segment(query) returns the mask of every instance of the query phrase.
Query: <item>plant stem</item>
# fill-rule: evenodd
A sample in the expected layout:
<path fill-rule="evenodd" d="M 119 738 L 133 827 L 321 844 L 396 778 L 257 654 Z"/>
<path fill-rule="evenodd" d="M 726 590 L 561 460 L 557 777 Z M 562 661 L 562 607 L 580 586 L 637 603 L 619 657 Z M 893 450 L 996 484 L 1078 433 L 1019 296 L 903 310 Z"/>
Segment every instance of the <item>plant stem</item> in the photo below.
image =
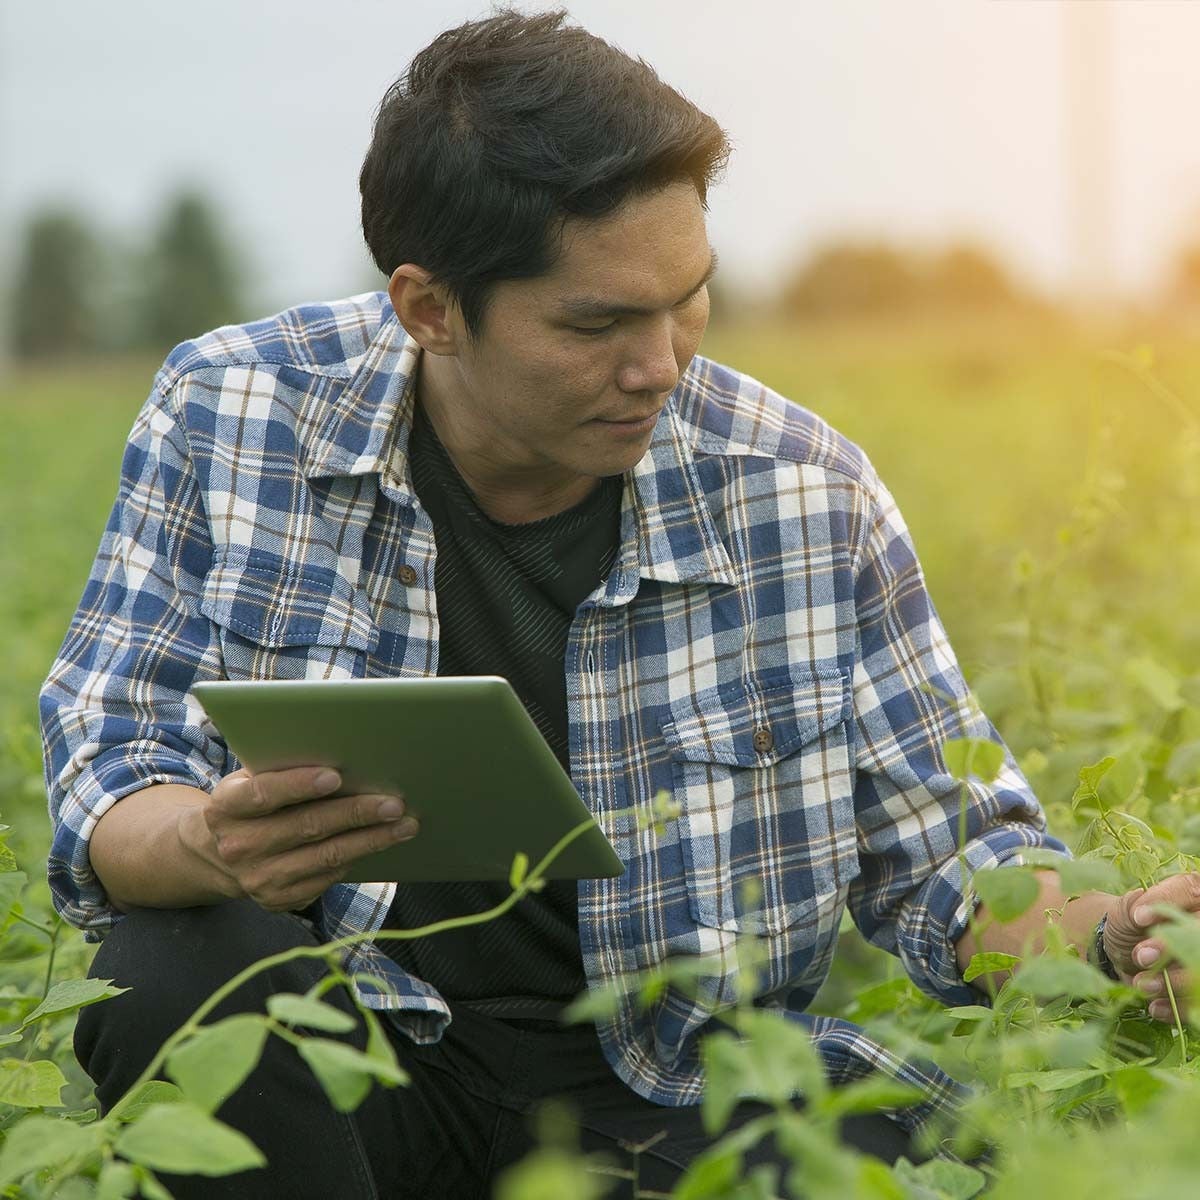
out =
<path fill-rule="evenodd" d="M 13 912 L 9 914 L 13 919 L 22 923 L 32 928 L 52 939 L 61 922 L 57 922 L 54 926 L 46 926 L 32 920 L 18 913 Z"/>
<path fill-rule="evenodd" d="M 406 930 L 380 930 L 355 934 L 312 947 L 297 947 L 262 959 L 241 971 L 209 996 L 195 1011 L 189 1019 L 166 1040 L 125 1094 L 130 1094 L 156 1077 L 177 1045 L 197 1031 L 206 1017 L 227 997 L 256 975 L 286 962 L 307 958 L 328 958 L 334 968 L 342 951 L 363 943 L 378 940 L 409 940 L 450 930 L 484 924 L 506 913 L 525 896 L 539 887 L 546 869 L 570 844 L 593 826 L 593 820 L 589 817 L 564 835 L 506 898 L 492 908 L 478 913 L 443 920 L 421 928 Z"/>
<path fill-rule="evenodd" d="M 1163 976 L 1164 981 L 1174 1020 L 1175 1027 L 1180 1041 L 1180 1059 L 1181 1065 L 1186 1065 L 1188 1061 L 1187 1052 L 1187 1042 L 1186 1033 L 1182 1021 L 1171 981 L 1168 973 L 1164 971 Z"/>

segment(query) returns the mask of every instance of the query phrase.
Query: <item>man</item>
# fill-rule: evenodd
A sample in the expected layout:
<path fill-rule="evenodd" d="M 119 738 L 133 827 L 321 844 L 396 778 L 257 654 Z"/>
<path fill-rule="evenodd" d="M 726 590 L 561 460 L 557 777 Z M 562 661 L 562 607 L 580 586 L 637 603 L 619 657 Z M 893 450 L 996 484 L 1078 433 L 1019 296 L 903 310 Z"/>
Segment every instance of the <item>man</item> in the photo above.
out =
<path fill-rule="evenodd" d="M 59 910 L 103 944 L 93 969 L 132 990 L 82 1015 L 76 1045 L 106 1107 L 124 1091 L 165 1035 L 238 968 L 280 948 L 481 910 L 505 893 L 501 886 L 340 885 L 349 861 L 420 832 L 398 796 L 337 796 L 336 773 L 303 769 L 251 777 L 237 766 L 189 693 L 196 680 L 495 673 L 509 678 L 626 864 L 622 878 L 553 885 L 492 925 L 420 941 L 366 944 L 346 961 L 373 1006 L 387 1009 L 411 1087 L 375 1092 L 352 1117 L 334 1113 L 290 1047 L 272 1038 L 259 1070 L 219 1112 L 264 1148 L 271 1166 L 222 1183 L 220 1195 L 475 1196 L 530 1144 L 524 1114 L 544 1097 L 570 1095 L 589 1150 L 659 1140 L 641 1159 L 641 1187 L 666 1189 L 706 1142 L 694 1107 L 702 1091 L 697 1038 L 739 991 L 736 938 L 755 932 L 767 947 L 758 1003 L 797 1018 L 826 975 L 845 906 L 871 941 L 897 952 L 920 987 L 953 1003 L 977 998 L 961 979 L 975 946 L 962 870 L 1010 862 L 1047 840 L 1040 808 L 1010 758 L 994 784 L 969 788 L 959 846 L 960 795 L 939 754 L 947 737 L 996 734 L 955 702 L 966 695 L 897 510 L 862 453 L 815 417 L 739 373 L 698 357 L 715 257 L 705 232 L 704 199 L 729 150 L 718 126 L 635 61 L 553 15 L 503 14 L 442 34 L 384 99 L 361 176 L 364 230 L 389 292 L 303 309 L 187 342 L 168 357 L 129 441 L 120 493 L 78 613 L 42 694 L 55 835 L 49 873 Z M 672 988 L 646 1008 L 630 999 L 598 1027 L 561 1027 L 557 1015 L 573 995 L 696 953 L 709 965 L 691 992 Z M 1104 947 L 1128 977 L 1135 948 L 1154 950 L 1125 898 L 1078 899 L 1062 921 L 1081 948 L 1111 908 Z M 838 1021 L 809 1023 L 834 1078 L 849 1078 L 880 1061 L 870 1043 Z M 903 1133 L 879 1116 L 847 1123 L 846 1138 L 887 1159 L 909 1150 Z M 260 1006 L 271 991 L 304 991 L 314 979 L 301 968 L 262 977 L 225 1011 Z M 681 815 L 656 837 L 627 815 L 667 788 Z M 1019 952 L 1042 919 L 1039 913 L 989 934 L 988 948 Z M 1041 907 L 1063 907 L 1050 874 Z"/>

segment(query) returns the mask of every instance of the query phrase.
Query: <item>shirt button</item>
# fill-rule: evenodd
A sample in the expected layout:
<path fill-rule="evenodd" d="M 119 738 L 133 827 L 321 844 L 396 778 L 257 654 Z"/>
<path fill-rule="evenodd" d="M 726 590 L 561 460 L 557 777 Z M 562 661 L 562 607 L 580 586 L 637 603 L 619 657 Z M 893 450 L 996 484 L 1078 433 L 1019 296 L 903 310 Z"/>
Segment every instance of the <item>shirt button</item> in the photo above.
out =
<path fill-rule="evenodd" d="M 403 564 L 399 570 L 399 577 L 401 582 L 406 585 L 413 585 L 417 580 L 417 572 L 415 568 L 408 564 Z"/>
<path fill-rule="evenodd" d="M 768 727 L 764 726 L 756 730 L 753 735 L 753 745 L 755 750 L 760 753 L 765 753 L 771 750 L 774 744 L 774 738 L 772 732 Z"/>

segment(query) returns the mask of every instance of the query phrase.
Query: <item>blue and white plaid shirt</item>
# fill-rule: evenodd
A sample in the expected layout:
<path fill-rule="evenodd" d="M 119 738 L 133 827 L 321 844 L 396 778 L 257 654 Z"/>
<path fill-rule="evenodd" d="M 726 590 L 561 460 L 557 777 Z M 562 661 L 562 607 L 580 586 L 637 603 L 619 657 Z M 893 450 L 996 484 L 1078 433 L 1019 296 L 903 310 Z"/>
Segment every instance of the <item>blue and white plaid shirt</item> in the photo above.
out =
<path fill-rule="evenodd" d="M 737 372 L 697 356 L 667 404 L 646 455 L 625 477 L 618 558 L 607 580 L 577 609 L 565 655 L 572 780 L 627 866 L 623 877 L 579 882 L 579 929 L 584 967 L 592 987 L 636 976 L 674 956 L 703 955 L 710 968 L 689 988 L 670 988 L 646 1009 L 631 996 L 597 1031 L 615 1072 L 641 1095 L 670 1106 L 697 1102 L 703 1085 L 694 1035 L 739 995 L 738 936 L 761 934 L 769 955 L 754 986 L 760 1003 L 799 1018 L 827 974 L 845 908 L 871 942 L 896 952 L 921 989 L 952 1004 L 979 1000 L 960 978 L 953 947 L 968 917 L 957 843 L 961 787 L 947 772 L 939 746 L 955 735 L 998 737 L 985 720 L 946 700 L 967 695 L 898 510 L 862 452 L 812 414 Z M 120 491 L 82 601 L 41 696 L 54 833 L 48 871 L 58 910 L 96 940 L 119 918 L 89 862 L 88 841 L 98 819 L 123 796 L 153 783 L 184 783 L 208 790 L 237 765 L 190 692 L 197 680 L 435 675 L 438 658 L 433 529 L 413 490 L 407 454 L 418 352 L 379 293 L 217 331 L 176 349 L 160 371 L 127 445 Z M 1026 847 L 1049 844 L 1040 807 L 1010 757 L 994 785 L 971 784 L 966 798 L 964 859 L 971 870 L 1012 860 Z M 449 1017 L 444 998 L 367 942 L 349 957 L 348 968 L 379 980 L 362 994 L 418 1041 L 436 1040 Z M 954 1089 L 946 1077 L 902 1063 L 844 1021 L 803 1017 L 836 1080 L 876 1067 L 928 1087 L 934 1107 Z M 332 886 L 320 900 L 319 931 L 329 938 L 380 928 L 395 884 Z M 649 807 L 660 788 L 670 791 L 682 813 L 659 834 L 628 813 Z"/>

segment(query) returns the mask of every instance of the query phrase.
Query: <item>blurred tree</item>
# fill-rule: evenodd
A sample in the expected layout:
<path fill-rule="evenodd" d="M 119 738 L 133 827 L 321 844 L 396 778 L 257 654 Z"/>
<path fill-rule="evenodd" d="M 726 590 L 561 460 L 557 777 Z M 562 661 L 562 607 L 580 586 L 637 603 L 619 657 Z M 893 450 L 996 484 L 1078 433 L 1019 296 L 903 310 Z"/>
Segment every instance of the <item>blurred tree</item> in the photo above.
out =
<path fill-rule="evenodd" d="M 935 257 L 930 265 L 926 286 L 929 301 L 939 307 L 981 309 L 1003 307 L 1016 301 L 1016 290 L 1004 268 L 994 256 L 979 247 L 968 244 L 957 244 L 949 247 Z"/>
<path fill-rule="evenodd" d="M 1183 247 L 1176 256 L 1171 273 L 1167 299 L 1169 304 L 1189 308 L 1200 308 L 1200 241 Z"/>
<path fill-rule="evenodd" d="M 82 217 L 65 209 L 49 208 L 35 212 L 22 232 L 11 302 L 13 354 L 20 358 L 42 358 L 58 355 L 80 353 L 95 349 L 101 341 L 101 302 L 105 287 L 99 239 Z"/>
<path fill-rule="evenodd" d="M 841 241 L 818 248 L 793 274 L 783 288 L 781 302 L 785 312 L 804 317 L 863 315 L 888 315 L 904 312 L 982 310 L 1033 304 L 1033 299 L 1020 292 L 999 260 L 992 253 L 969 243 L 952 244 L 931 255 L 903 249 L 885 243 Z"/>
<path fill-rule="evenodd" d="M 782 299 L 783 306 L 788 312 L 804 316 L 828 316 L 892 312 L 912 304 L 920 292 L 920 277 L 908 257 L 884 243 L 837 242 L 818 249 L 785 286 Z"/>
<path fill-rule="evenodd" d="M 202 193 L 186 189 L 169 202 L 147 254 L 139 325 L 143 340 L 160 350 L 246 315 L 235 252 L 213 205 Z"/>

